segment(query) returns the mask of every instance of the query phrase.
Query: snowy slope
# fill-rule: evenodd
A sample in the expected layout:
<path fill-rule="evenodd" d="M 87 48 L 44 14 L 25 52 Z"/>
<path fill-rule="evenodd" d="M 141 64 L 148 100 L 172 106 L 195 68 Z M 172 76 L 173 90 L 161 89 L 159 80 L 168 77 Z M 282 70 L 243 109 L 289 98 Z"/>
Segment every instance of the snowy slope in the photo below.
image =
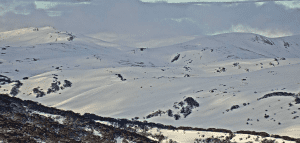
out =
<path fill-rule="evenodd" d="M 198 38 L 180 43 L 175 42 L 172 46 L 168 41 L 161 46 L 155 44 L 152 48 L 123 46 L 114 40 L 101 39 L 101 36 L 95 37 L 58 31 L 51 27 L 42 27 L 35 31 L 32 27 L 0 33 L 0 74 L 12 80 L 18 80 L 22 83 L 16 96 L 23 99 L 38 101 L 45 105 L 81 113 L 94 113 L 101 116 L 130 119 L 134 117 L 148 121 L 179 126 L 187 126 L 207 128 L 223 128 L 233 130 L 251 130 L 300 138 L 300 127 L 298 123 L 300 118 L 295 117 L 300 115 L 300 104 L 295 104 L 294 97 L 271 97 L 261 100 L 257 100 L 266 94 L 274 92 L 291 92 L 296 94 L 300 91 L 299 62 L 300 48 L 299 35 L 279 38 L 268 38 L 256 34 L 242 33 L 234 33 Z M 181 115 L 177 121 L 174 117 L 169 117 L 167 113 L 152 117 L 146 118 L 149 114 L 159 110 L 166 111 L 171 108 L 173 114 Z M 0 92 L 9 93 L 14 86 L 15 82 L 7 83 L 1 85 Z M 199 103 L 199 107 L 192 107 L 184 100 L 191 96 L 195 102 Z M 238 109 L 228 110 L 234 105 L 239 105 Z M 180 113 L 183 106 L 186 110 Z M 183 105 L 178 105 L 182 101 Z"/>

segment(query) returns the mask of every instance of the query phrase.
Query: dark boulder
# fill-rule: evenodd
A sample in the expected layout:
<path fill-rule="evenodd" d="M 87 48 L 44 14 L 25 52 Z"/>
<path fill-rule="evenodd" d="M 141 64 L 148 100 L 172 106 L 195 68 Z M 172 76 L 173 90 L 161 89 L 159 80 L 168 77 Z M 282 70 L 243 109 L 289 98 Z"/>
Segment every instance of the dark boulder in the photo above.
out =
<path fill-rule="evenodd" d="M 171 61 L 172 62 L 177 61 L 179 59 L 180 55 L 181 54 L 176 55 Z"/>
<path fill-rule="evenodd" d="M 239 105 L 233 105 L 230 110 L 238 109 L 239 107 Z"/>
<path fill-rule="evenodd" d="M 199 107 L 199 103 L 196 101 L 191 97 L 187 97 L 184 101 L 190 106 L 193 108 L 195 107 L 193 106 L 198 107 Z"/>
<path fill-rule="evenodd" d="M 66 80 L 64 80 L 64 82 L 63 86 L 66 87 L 71 87 L 72 85 L 72 83 L 70 81 Z"/>

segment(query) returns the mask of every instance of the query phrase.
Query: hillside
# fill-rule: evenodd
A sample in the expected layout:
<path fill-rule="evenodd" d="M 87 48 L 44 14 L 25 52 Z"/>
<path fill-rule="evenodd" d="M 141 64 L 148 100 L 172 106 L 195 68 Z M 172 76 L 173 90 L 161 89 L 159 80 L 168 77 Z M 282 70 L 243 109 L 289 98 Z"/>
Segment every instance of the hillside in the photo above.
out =
<path fill-rule="evenodd" d="M 161 142 L 165 141 L 170 143 L 183 142 L 201 142 L 205 143 L 214 142 L 224 142 L 229 143 L 238 141 L 239 142 L 272 142 L 276 141 L 291 142 L 295 141 L 299 143 L 299 139 L 292 138 L 287 136 L 271 135 L 265 132 L 245 131 L 242 130 L 235 132 L 226 129 L 214 128 L 207 128 L 209 129 L 186 127 L 183 126 L 177 127 L 150 122 L 145 121 L 141 122 L 134 119 L 130 120 L 124 119 L 116 119 L 108 117 L 103 117 L 88 113 L 81 115 L 72 111 L 65 111 L 51 107 L 47 107 L 39 103 L 28 100 L 22 100 L 18 98 L 3 94 L 0 94 L 0 118 L 1 122 L 0 139 L 3 142 L 81 142 L 120 142 L 124 143 L 133 142 Z"/>
<path fill-rule="evenodd" d="M 176 127 L 183 126 L 197 128 L 221 128 L 234 132 L 242 130 L 261 132 L 294 138 L 300 138 L 299 113 L 300 113 L 299 96 L 300 77 L 298 75 L 300 67 L 299 55 L 300 51 L 299 35 L 279 38 L 268 38 L 260 35 L 247 33 L 231 33 L 192 39 L 181 43 L 175 42 L 171 46 L 170 42 L 165 42 L 160 46 L 156 44 L 151 48 L 126 46 L 112 40 L 101 39 L 101 35 L 91 37 L 79 34 L 59 31 L 51 27 L 35 28 L 31 27 L 0 33 L 0 75 L 1 93 L 27 100 L 35 101 L 49 107 L 53 107 L 64 110 L 69 110 L 82 115 L 88 113 L 106 117 L 117 118 L 135 119 L 140 122 L 147 121 Z M 196 138 L 191 138 L 188 142 L 192 141 Z"/>

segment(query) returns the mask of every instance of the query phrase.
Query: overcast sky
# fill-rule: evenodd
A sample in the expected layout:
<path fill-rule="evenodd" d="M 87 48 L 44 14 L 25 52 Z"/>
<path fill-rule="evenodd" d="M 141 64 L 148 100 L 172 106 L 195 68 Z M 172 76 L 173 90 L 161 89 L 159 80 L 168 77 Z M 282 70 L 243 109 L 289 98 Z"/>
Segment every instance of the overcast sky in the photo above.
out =
<path fill-rule="evenodd" d="M 110 32 L 132 34 L 147 37 L 151 37 L 185 35 L 208 35 L 232 32 L 247 32 L 259 34 L 270 37 L 279 37 L 300 34 L 300 1 L 265 1 L 259 0 L 259 2 L 253 0 L 245 1 L 238 0 L 234 1 L 228 0 L 212 0 L 208 1 L 200 0 L 192 0 L 188 1 L 182 0 L 166 0 L 162 1 L 154 0 L 63 0 L 49 0 L 45 1 L 27 0 L 0 0 L 0 31 L 3 31 L 26 27 L 31 27 L 52 26 L 59 30 L 77 33 L 89 34 L 103 32 Z"/>

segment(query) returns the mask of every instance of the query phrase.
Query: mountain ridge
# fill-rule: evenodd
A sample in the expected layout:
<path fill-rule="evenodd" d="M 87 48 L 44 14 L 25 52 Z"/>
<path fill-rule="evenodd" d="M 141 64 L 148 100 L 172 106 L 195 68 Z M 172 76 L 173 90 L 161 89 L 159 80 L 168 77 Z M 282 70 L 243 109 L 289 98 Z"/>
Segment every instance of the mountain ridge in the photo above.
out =
<path fill-rule="evenodd" d="M 89 38 L 79 34 L 72 34 L 67 32 L 55 33 L 50 27 L 50 33 L 61 34 L 65 37 L 60 41 L 49 40 L 47 28 L 36 28 L 40 31 L 32 31 L 31 37 L 18 36 L 0 42 L 0 75 L 10 78 L 10 81 L 19 81 L 23 84 L 17 87 L 14 82 L 6 82 L 2 83 L 0 90 L 2 94 L 10 94 L 12 90 L 15 96 L 24 100 L 32 100 L 48 106 L 81 113 L 88 113 L 116 118 L 120 117 L 130 119 L 136 117 L 140 119 L 149 115 L 159 115 L 144 120 L 164 124 L 168 123 L 173 126 L 199 126 L 204 128 L 217 127 L 238 131 L 239 129 L 263 131 L 268 133 L 299 138 L 300 127 L 296 126 L 299 106 L 292 97 L 275 97 L 257 101 L 262 96 L 271 92 L 286 92 L 299 93 L 299 78 L 298 74 L 300 63 L 299 55 L 300 49 L 297 40 L 299 35 L 279 38 L 269 38 L 254 34 L 225 34 L 194 39 L 183 43 L 152 48 L 123 46 L 112 42 L 106 43 L 117 45 L 106 46 L 96 39 L 85 40 Z M 193 108 L 186 104 L 179 106 L 189 96 L 198 103 L 199 107 Z M 173 115 L 180 115 L 179 120 L 162 113 L 171 110 Z M 68 87 L 64 87 L 64 80 L 73 83 Z M 43 40 L 31 40 L 36 37 Z M 66 39 L 74 36 L 73 40 Z M 237 109 L 230 110 L 233 107 Z"/>

